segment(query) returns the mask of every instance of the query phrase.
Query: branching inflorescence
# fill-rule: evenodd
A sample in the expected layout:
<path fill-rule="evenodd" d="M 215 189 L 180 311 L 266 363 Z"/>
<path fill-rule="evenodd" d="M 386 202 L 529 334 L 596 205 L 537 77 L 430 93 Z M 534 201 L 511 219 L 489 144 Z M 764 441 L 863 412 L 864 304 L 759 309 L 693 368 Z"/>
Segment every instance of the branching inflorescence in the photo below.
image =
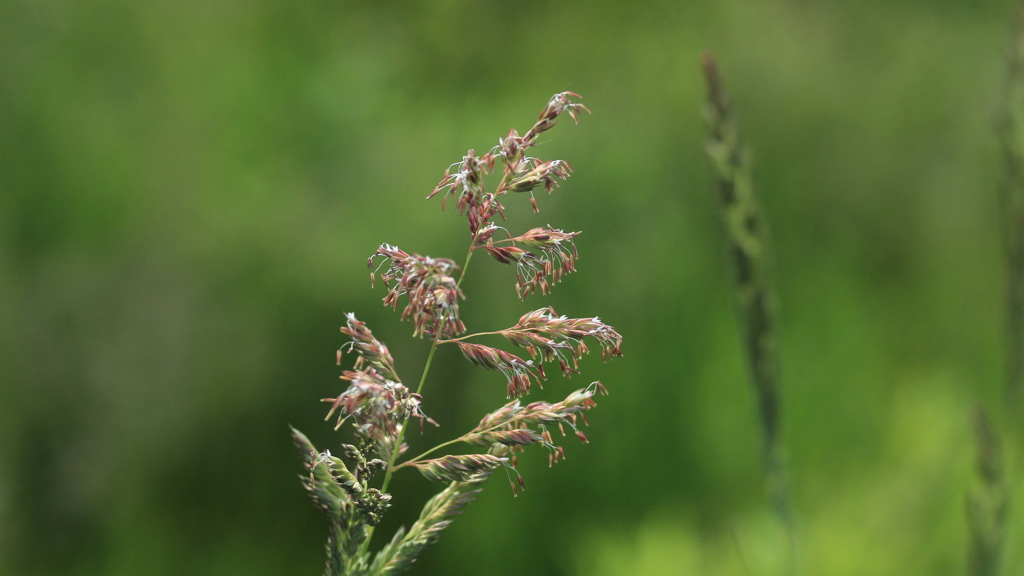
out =
<path fill-rule="evenodd" d="M 568 318 L 547 307 L 524 314 L 514 326 L 502 330 L 467 335 L 458 304 L 466 296 L 460 288 L 473 253 L 482 249 L 500 263 L 517 267 L 516 292 L 520 300 L 539 290 L 543 295 L 575 268 L 578 253 L 573 240 L 580 234 L 541 226 L 515 236 L 494 221 L 505 216 L 502 197 L 510 193 L 528 194 L 535 213 L 539 209 L 533 192 L 541 188 L 550 193 L 573 171 L 565 160 L 544 161 L 527 155 L 541 134 L 551 129 L 563 113 L 576 121 L 586 109 L 570 91 L 553 96 L 532 128 L 522 137 L 513 129 L 483 156 L 472 150 L 450 167 L 427 199 L 442 193 L 442 211 L 453 197 L 458 212 L 467 218 L 471 240 L 466 259 L 461 268 L 454 260 L 411 254 L 385 242 L 368 258 L 372 285 L 379 279 L 387 290 L 383 303 L 395 310 L 404 301 L 401 319 L 413 322 L 413 337 L 430 339 L 431 348 L 415 393 L 400 380 L 390 353 L 365 324 L 349 313 L 341 332 L 350 339 L 337 352 L 338 365 L 349 352 L 356 355 L 353 368 L 340 375 L 348 387 L 336 397 L 322 400 L 331 404 L 326 419 L 336 417 L 335 430 L 348 421 L 354 428 L 354 443 L 341 445 L 340 457 L 316 449 L 302 433 L 292 429 L 293 440 L 305 459 L 307 473 L 300 476 L 305 489 L 330 521 L 325 576 L 397 574 L 407 569 L 479 492 L 484 482 L 500 467 L 508 472 L 513 495 L 526 486 L 516 467 L 518 454 L 532 444 L 547 449 L 550 466 L 565 457 L 564 448 L 556 444 L 550 429 L 556 428 L 564 436 L 568 427 L 582 443 L 589 441 L 578 425 L 587 423 L 584 413 L 595 406 L 594 395 L 608 391 L 597 381 L 555 403 L 539 401 L 524 405 L 518 399 L 546 379 L 544 365 L 556 363 L 566 378 L 579 371 L 581 357 L 588 353 L 587 339 L 597 343 L 604 360 L 621 355 L 622 336 L 598 318 Z M 509 402 L 483 418 L 475 429 L 399 463 L 408 446 L 403 441 L 410 418 L 437 425 L 424 413 L 422 392 L 436 348 L 443 344 L 455 344 L 472 364 L 504 375 Z M 375 556 L 367 551 L 373 530 L 392 503 L 387 489 L 394 471 L 413 467 L 428 479 L 449 484 L 426 504 L 418 520 L 407 531 L 401 528 Z M 499 335 L 523 350 L 527 359 L 502 349 L 466 341 L 484 335 Z M 481 453 L 435 455 L 439 450 L 456 444 L 487 449 Z M 487 189 L 485 180 L 500 164 L 501 178 L 492 192 Z M 372 480 L 383 472 L 380 488 L 369 486 Z"/>

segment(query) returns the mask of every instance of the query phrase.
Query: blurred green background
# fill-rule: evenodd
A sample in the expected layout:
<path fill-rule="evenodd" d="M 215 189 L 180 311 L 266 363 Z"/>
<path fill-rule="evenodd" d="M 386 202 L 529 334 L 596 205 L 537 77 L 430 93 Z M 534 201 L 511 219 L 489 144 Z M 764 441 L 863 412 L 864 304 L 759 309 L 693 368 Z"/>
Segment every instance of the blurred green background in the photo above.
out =
<path fill-rule="evenodd" d="M 536 155 L 569 160 L 576 173 L 531 214 L 525 198 L 510 198 L 509 227 L 515 232 L 543 224 L 580 231 L 578 269 L 549 296 L 515 300 L 513 271 L 480 256 L 467 278 L 463 315 L 472 331 L 508 327 L 524 312 L 550 304 L 570 317 L 599 315 L 625 335 L 624 358 L 605 364 L 592 355 L 572 382 L 555 375 L 534 399 L 555 399 L 598 378 L 612 391 L 592 413 L 589 445 L 566 442 L 568 460 L 549 470 L 542 450 L 520 459 L 529 490 L 515 498 L 499 478 L 418 564 L 413 574 L 778 574 L 785 554 L 765 502 L 754 403 L 740 352 L 731 287 L 703 146 L 701 48 L 716 51 L 753 156 L 756 181 L 773 234 L 782 327 L 785 430 L 804 574 L 963 574 L 968 550 L 963 496 L 972 484 L 970 409 L 977 401 L 996 407 L 1003 376 L 1003 272 L 997 190 L 1003 173 L 991 121 L 1000 97 L 1014 4 L 1011 0 L 594 2 L 117 1 L 0 0 L 0 575 L 317 574 L 327 525 L 299 487 L 300 463 L 288 439 L 289 422 L 329 449 L 345 437 L 330 431 L 320 399 L 342 391 L 334 361 L 345 311 L 355 311 L 389 345 L 407 382 L 418 374 L 428 350 L 370 288 L 364 260 L 383 241 L 424 254 L 462 259 L 468 238 L 463 218 L 423 198 L 468 148 L 487 150 L 511 127 L 525 131 L 553 92 L 578 91 L 594 115 L 556 126 Z M 504 401 L 504 381 L 442 348 L 425 390 L 426 409 L 443 427 L 409 439 L 414 449 L 457 435 Z M 393 483 L 396 504 L 377 537 L 413 520 L 435 486 L 405 471 Z M 1011 539 L 1011 570 L 1023 570 L 1019 520 Z"/>

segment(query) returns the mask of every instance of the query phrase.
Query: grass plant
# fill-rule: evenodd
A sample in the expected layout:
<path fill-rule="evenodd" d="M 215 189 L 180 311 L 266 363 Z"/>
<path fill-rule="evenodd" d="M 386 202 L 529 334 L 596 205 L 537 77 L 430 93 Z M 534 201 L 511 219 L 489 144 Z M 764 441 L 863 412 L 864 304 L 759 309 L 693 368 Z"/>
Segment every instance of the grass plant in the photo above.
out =
<path fill-rule="evenodd" d="M 796 538 L 785 464 L 781 425 L 781 383 L 776 306 L 776 297 L 771 280 L 771 254 L 766 223 L 760 209 L 754 189 L 748 155 L 742 146 L 736 122 L 714 55 L 705 51 L 700 58 L 707 86 L 707 101 L 705 112 L 710 134 L 707 149 L 713 173 L 713 191 L 719 205 L 726 247 L 733 264 L 737 312 L 751 381 L 755 390 L 763 442 L 768 494 L 774 511 L 785 531 L 789 547 L 789 573 L 797 573 Z"/>
<path fill-rule="evenodd" d="M 1003 184 L 1000 190 L 1000 205 L 1003 215 L 1002 227 L 1006 267 L 1006 366 L 1001 417 L 995 421 L 1005 423 L 1006 434 L 1000 434 L 999 429 L 983 408 L 979 407 L 975 410 L 976 466 L 976 480 L 967 497 L 967 517 L 970 536 L 968 575 L 973 576 L 995 576 L 1001 573 L 1007 539 L 1010 504 L 1010 478 L 1020 474 L 1009 474 L 1004 463 L 1008 448 L 1001 439 L 1006 438 L 1019 444 L 1021 437 L 1021 403 L 1024 399 L 1024 127 L 1024 7 L 1023 3 L 1018 9 L 1008 48 L 1004 93 L 995 124 L 1002 154 L 1005 172 Z"/>
<path fill-rule="evenodd" d="M 1002 225 L 1007 265 L 1006 281 L 1007 307 L 1007 365 L 1005 389 L 1005 403 L 1007 415 L 1014 426 L 1019 427 L 1020 404 L 1024 399 L 1024 6 L 1018 12 L 1008 51 L 1005 93 L 996 122 L 996 128 L 1002 151 L 1005 169 L 1005 177 L 1001 192 L 1001 203 L 1004 220 Z"/>
<path fill-rule="evenodd" d="M 337 415 L 335 430 L 350 423 L 354 440 L 342 445 L 338 456 L 316 448 L 304 434 L 292 429 L 293 440 L 303 457 L 307 473 L 300 476 L 303 486 L 329 521 L 325 576 L 377 576 L 397 574 L 408 569 L 476 496 L 493 473 L 504 469 L 514 495 L 526 485 L 516 469 L 516 454 L 532 444 L 546 448 L 551 466 L 566 456 L 563 447 L 555 443 L 554 428 L 564 436 L 568 428 L 582 443 L 589 441 L 579 425 L 588 423 L 584 412 L 596 406 L 594 396 L 608 391 L 596 381 L 556 402 L 537 401 L 525 405 L 519 400 L 547 378 L 544 366 L 555 364 L 566 378 L 579 371 L 581 359 L 595 342 L 605 360 L 621 355 L 622 336 L 597 317 L 571 318 L 557 314 L 551 307 L 529 311 L 508 329 L 468 334 L 458 304 L 465 296 L 461 287 L 473 255 L 479 250 L 517 270 L 516 292 L 521 300 L 537 290 L 544 294 L 575 268 L 578 253 L 573 239 L 579 234 L 541 226 L 515 236 L 497 221 L 504 218 L 503 202 L 509 194 L 527 195 L 535 212 L 539 210 L 534 192 L 542 189 L 550 193 L 572 172 L 564 160 L 543 161 L 528 154 L 540 135 L 552 129 L 564 113 L 577 122 L 582 112 L 589 112 L 570 91 L 554 95 L 529 131 L 521 137 L 514 129 L 482 156 L 472 150 L 446 171 L 442 180 L 426 198 L 442 195 L 442 211 L 451 199 L 469 224 L 470 243 L 464 262 L 418 255 L 384 243 L 368 258 L 372 284 L 380 279 L 386 291 L 383 304 L 396 310 L 404 302 L 401 319 L 413 322 L 413 337 L 430 340 L 430 350 L 414 392 L 402 382 L 388 348 L 352 313 L 341 331 L 349 340 L 337 352 L 339 366 L 346 354 L 355 353 L 354 366 L 340 376 L 348 387 L 336 397 L 323 400 L 331 404 L 327 418 Z M 457 346 L 469 363 L 503 375 L 509 402 L 482 417 L 476 428 L 407 459 L 406 433 L 412 419 L 437 425 L 425 412 L 424 391 L 436 349 L 442 345 Z M 402 469 L 417 470 L 427 479 L 447 484 L 423 506 L 420 516 L 408 529 L 401 528 L 374 554 L 369 549 L 374 530 L 393 503 L 388 489 L 394 473 Z M 468 340 L 496 334 L 525 351 L 525 357 Z M 500 165 L 500 180 L 491 192 L 484 180 Z M 461 444 L 478 452 L 441 454 L 442 449 Z"/>

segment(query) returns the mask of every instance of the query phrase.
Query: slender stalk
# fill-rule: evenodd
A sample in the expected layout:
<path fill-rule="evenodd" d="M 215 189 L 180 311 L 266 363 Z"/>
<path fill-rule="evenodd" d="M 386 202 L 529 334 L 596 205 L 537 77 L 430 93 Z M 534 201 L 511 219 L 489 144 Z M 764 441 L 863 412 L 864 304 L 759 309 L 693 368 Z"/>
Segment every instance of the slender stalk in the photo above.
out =
<path fill-rule="evenodd" d="M 1024 5 L 1018 13 L 1009 50 L 1004 101 L 996 126 L 1004 158 L 1005 178 L 1001 191 L 1001 201 L 1004 217 L 1003 228 L 1007 268 L 1006 286 L 1007 306 L 1007 369 L 1005 389 L 1007 415 L 1014 426 L 1020 426 L 1021 403 L 1024 399 L 1024 148 L 1024 56 Z"/>
<path fill-rule="evenodd" d="M 720 205 L 720 212 L 725 230 L 725 240 L 734 264 L 737 311 L 741 326 L 750 377 L 756 391 L 763 437 L 767 488 L 776 515 L 786 534 L 789 546 L 789 574 L 798 574 L 796 536 L 790 500 L 781 432 L 781 383 L 775 303 L 776 297 L 770 281 L 770 253 L 766 225 L 755 195 L 747 156 L 741 144 L 729 102 L 713 55 L 706 51 L 700 58 L 708 86 L 707 118 L 711 132 L 708 145 L 708 152 L 714 174 L 714 192 Z"/>
<path fill-rule="evenodd" d="M 1004 435 L 1011 441 L 1021 441 L 1021 402 L 1024 398 L 1024 148 L 1024 41 L 1024 3 L 1018 9 L 1007 54 L 1007 71 L 1004 97 L 995 125 L 1003 156 L 1005 171 L 1000 200 L 1003 216 L 1002 228 L 1006 263 L 1006 367 L 1003 404 Z M 976 453 L 976 481 L 967 494 L 967 518 L 970 537 L 968 572 L 969 576 L 997 576 L 1001 571 L 1008 528 L 1010 489 L 1009 478 L 1018 475 L 1004 469 L 1000 434 L 982 407 L 978 406 L 975 411 Z"/>
<path fill-rule="evenodd" d="M 474 250 L 473 246 L 471 245 L 461 271 L 459 280 L 456 287 L 460 287 L 464 279 L 473 254 Z M 475 236 L 474 238 L 474 245 L 475 243 Z"/>
<path fill-rule="evenodd" d="M 491 332 L 483 332 L 466 335 L 457 338 L 453 338 L 439 341 L 438 343 L 440 344 L 457 342 L 476 337 L 488 335 L 501 335 L 504 333 L 501 331 L 495 331 Z"/>
<path fill-rule="evenodd" d="M 394 467 L 395 470 L 408 466 L 415 462 L 419 461 L 425 457 L 438 450 L 447 446 L 455 444 L 462 441 L 466 437 L 464 435 L 454 439 L 435 446 L 421 454 L 402 463 Z"/>

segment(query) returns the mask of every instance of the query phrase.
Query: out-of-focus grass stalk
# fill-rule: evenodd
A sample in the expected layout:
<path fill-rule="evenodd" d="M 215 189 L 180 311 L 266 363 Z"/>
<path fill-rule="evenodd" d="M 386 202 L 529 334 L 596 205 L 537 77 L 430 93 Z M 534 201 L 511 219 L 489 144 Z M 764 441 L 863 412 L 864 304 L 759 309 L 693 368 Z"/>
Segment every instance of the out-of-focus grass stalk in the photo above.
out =
<path fill-rule="evenodd" d="M 797 574 L 796 537 L 784 459 L 781 432 L 781 386 L 775 296 L 770 279 L 771 258 L 766 226 L 755 196 L 748 159 L 740 143 L 737 128 L 713 54 L 705 51 L 701 56 L 701 64 L 706 78 L 708 93 L 705 115 L 711 131 L 707 148 L 713 172 L 713 191 L 719 203 L 728 252 L 733 262 L 737 299 L 737 308 L 751 379 L 756 391 L 764 443 L 767 489 L 774 510 L 787 535 L 789 543 L 789 573 Z"/>
<path fill-rule="evenodd" d="M 1019 11 L 1008 53 L 1007 74 L 1004 100 L 996 124 L 1004 159 L 1006 175 L 1001 192 L 1001 200 L 1004 218 L 1003 227 L 1007 261 L 1007 336 L 1008 340 L 1007 373 L 1005 392 L 1007 417 L 1015 428 L 1020 428 L 1020 405 L 1024 398 L 1024 4 Z"/>
<path fill-rule="evenodd" d="M 968 572 L 970 576 L 995 576 L 999 574 L 1005 537 L 1009 495 L 1004 473 L 1002 451 L 999 440 L 985 411 L 978 407 L 974 420 L 976 436 L 976 468 L 979 481 L 967 498 L 967 515 L 971 539 Z"/>
<path fill-rule="evenodd" d="M 1024 400 L 1024 3 L 1018 9 L 1007 53 L 1007 72 L 1003 98 L 995 123 L 1005 165 L 1005 178 L 1000 193 L 1001 211 L 1003 215 L 1002 230 L 1006 257 L 1006 367 L 1002 419 L 1005 423 L 1010 447 L 1020 448 L 1022 436 L 1021 404 Z M 967 515 L 970 537 L 968 575 L 973 576 L 995 576 L 1000 573 L 1008 531 L 1010 483 L 1008 478 L 1019 474 L 1007 474 L 1003 462 L 1006 449 L 1000 445 L 1000 437 L 983 408 L 978 408 L 975 413 L 977 482 L 967 496 Z"/>

